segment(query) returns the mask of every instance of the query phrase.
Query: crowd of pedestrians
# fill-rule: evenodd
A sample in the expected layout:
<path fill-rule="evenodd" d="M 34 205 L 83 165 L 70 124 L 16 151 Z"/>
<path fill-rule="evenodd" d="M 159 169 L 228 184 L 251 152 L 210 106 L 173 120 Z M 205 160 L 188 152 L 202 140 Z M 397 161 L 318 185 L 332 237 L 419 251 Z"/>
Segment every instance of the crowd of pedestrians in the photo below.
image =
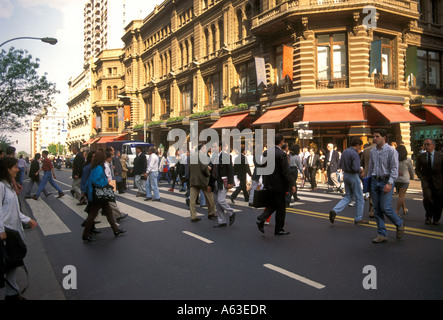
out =
<path fill-rule="evenodd" d="M 116 237 L 127 231 L 116 223 L 129 216 L 120 210 L 114 192 L 125 193 L 128 188 L 127 179 L 129 174 L 133 175 L 138 197 L 144 197 L 144 201 L 161 201 L 158 182 L 162 179 L 172 184 L 168 192 L 174 192 L 176 185 L 180 187 L 190 211 L 190 221 L 194 223 L 202 220 L 196 214 L 196 204 L 208 208 L 208 219 L 217 220 L 216 228 L 223 228 L 235 222 L 236 214 L 228 202 L 228 191 L 233 190 L 229 198 L 233 204 L 241 191 L 248 206 L 254 206 L 258 197 L 266 197 L 263 211 L 257 218 L 257 229 L 264 234 L 264 225 L 275 212 L 275 235 L 280 236 L 290 234 L 284 229 L 286 210 L 291 201 L 298 201 L 297 190 L 309 182 L 311 191 L 317 190 L 317 178 L 327 183 L 328 192 L 344 193 L 343 198 L 329 211 L 329 221 L 334 224 L 337 216 L 348 206 L 355 206 L 355 224 L 369 224 L 363 217 L 365 200 L 369 200 L 369 217 L 376 220 L 378 236 L 372 240 L 375 244 L 388 241 L 385 216 L 396 226 L 396 238 L 402 238 L 405 228 L 403 216 L 408 213 L 404 200 L 410 182 L 414 177 L 414 167 L 403 145 L 389 145 L 386 130 L 378 129 L 373 132 L 373 145 L 364 145 L 360 138 L 352 138 L 349 148 L 340 153 L 332 144 L 327 144 L 327 152 L 315 152 L 314 148 L 300 150 L 298 145 L 288 146 L 281 135 L 275 136 L 274 157 L 275 168 L 271 174 L 261 176 L 257 173 L 262 160 L 246 153 L 243 146 L 238 153 L 230 150 L 227 144 L 217 143 L 207 150 L 204 144 L 183 154 L 179 149 L 173 157 L 151 146 L 147 151 L 137 146 L 133 169 L 128 169 L 127 157 L 109 146 L 106 150 L 83 152 L 76 147 L 72 150 L 75 155 L 72 170 L 72 196 L 78 200 L 77 206 L 84 205 L 88 215 L 83 224 L 82 240 L 86 242 L 94 241 L 93 233 L 101 233 L 95 227 L 95 220 L 100 211 L 106 217 Z M 37 222 L 21 214 L 18 196 L 23 189 L 24 174 L 28 174 L 28 168 L 22 157 L 15 158 L 15 148 L 9 147 L 5 153 L 0 151 L 0 234 L 1 246 L 9 236 L 9 230 L 17 231 L 19 241 L 25 241 L 23 226 L 36 228 Z M 422 152 L 417 157 L 415 172 L 422 183 L 425 224 L 439 225 L 443 206 L 443 154 L 436 150 L 436 142 L 431 139 L 425 139 Z M 64 194 L 55 181 L 55 171 L 46 151 L 36 154 L 30 164 L 29 173 L 30 181 L 24 190 L 25 197 L 37 200 L 42 192 L 47 198 L 52 194 L 46 190 L 47 183 L 51 184 L 61 198 Z M 15 279 L 16 267 L 5 267 L 3 257 L 0 261 L 1 272 L 5 275 L 0 282 L 0 286 L 6 286 L 6 297 L 13 299 L 21 298 Z M 370 178 L 369 192 L 364 193 L 362 179 Z M 396 207 L 392 208 L 392 199 L 394 191 L 399 195 Z M 30 195 L 34 183 L 38 185 L 37 194 Z M 269 152 L 265 147 L 262 157 L 266 158 Z"/>

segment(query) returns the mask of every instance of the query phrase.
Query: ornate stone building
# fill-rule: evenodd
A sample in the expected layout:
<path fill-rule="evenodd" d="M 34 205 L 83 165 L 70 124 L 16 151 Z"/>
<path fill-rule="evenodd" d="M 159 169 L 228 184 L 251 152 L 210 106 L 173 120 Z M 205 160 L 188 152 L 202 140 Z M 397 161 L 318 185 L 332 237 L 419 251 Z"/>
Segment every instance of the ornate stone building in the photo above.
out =
<path fill-rule="evenodd" d="M 359 136 L 365 141 L 371 141 L 372 128 L 388 128 L 390 140 L 416 149 L 428 130 L 438 140 L 442 140 L 442 66 L 442 3 L 438 1 L 387 0 L 383 1 L 337 0 L 187 0 L 180 1 L 166 0 L 143 20 L 134 20 L 124 29 L 122 63 L 122 85 L 118 93 L 131 99 L 122 99 L 120 105 L 130 103 L 131 121 L 125 125 L 133 131 L 133 138 L 143 139 L 143 125 L 146 123 L 149 141 L 167 146 L 167 132 L 173 128 L 182 128 L 189 131 L 189 121 L 198 121 L 200 131 L 206 128 L 274 128 L 285 135 L 288 141 L 321 148 L 331 141 L 341 150 L 347 147 L 352 136 Z M 301 141 L 293 123 L 308 122 L 308 127 L 312 132 L 312 138 Z M 430 129 L 421 129 L 430 125 L 435 126 Z"/>

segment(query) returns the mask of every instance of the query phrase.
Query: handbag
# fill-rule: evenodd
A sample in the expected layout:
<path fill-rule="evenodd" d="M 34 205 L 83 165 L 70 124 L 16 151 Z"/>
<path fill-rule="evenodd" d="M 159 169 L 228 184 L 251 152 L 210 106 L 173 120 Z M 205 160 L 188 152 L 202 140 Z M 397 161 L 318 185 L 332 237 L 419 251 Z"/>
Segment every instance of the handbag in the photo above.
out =
<path fill-rule="evenodd" d="M 6 239 L 4 242 L 3 249 L 4 266 L 6 271 L 14 269 L 18 267 L 24 266 L 24 259 L 27 253 L 27 248 L 18 231 L 5 227 Z"/>
<path fill-rule="evenodd" d="M 255 190 L 254 193 L 254 197 L 253 201 L 252 206 L 256 208 L 260 208 L 265 207 L 269 205 L 269 198 L 270 200 L 273 196 L 272 192 L 271 190 L 261 189 L 259 190 Z"/>
<path fill-rule="evenodd" d="M 93 190 L 92 194 L 93 202 L 99 202 L 97 203 L 106 202 L 115 202 L 115 198 L 114 189 L 111 185 L 107 185 L 103 187 L 100 187 L 93 185 Z"/>
<path fill-rule="evenodd" d="M 371 184 L 372 178 L 373 177 L 370 176 L 362 178 L 363 189 L 363 193 L 367 193 L 370 192 L 371 188 Z"/>
<path fill-rule="evenodd" d="M 27 253 L 27 249 L 26 245 L 20 235 L 18 231 L 5 227 L 5 231 L 7 235 L 6 239 L 0 246 L 2 250 L 3 257 L 4 263 L 4 272 L 8 272 L 17 268 L 23 268 L 26 274 L 27 280 L 27 284 L 20 292 L 21 295 L 26 291 L 29 285 L 29 275 L 26 267 L 24 263 L 24 259 Z M 3 282 L 8 283 L 9 286 L 14 287 L 5 277 Z"/>

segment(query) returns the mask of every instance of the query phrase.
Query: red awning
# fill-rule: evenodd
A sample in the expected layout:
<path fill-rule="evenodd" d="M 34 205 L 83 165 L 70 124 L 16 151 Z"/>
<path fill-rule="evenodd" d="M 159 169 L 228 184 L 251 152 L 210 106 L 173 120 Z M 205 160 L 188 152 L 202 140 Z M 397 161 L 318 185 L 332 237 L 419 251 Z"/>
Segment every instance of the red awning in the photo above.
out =
<path fill-rule="evenodd" d="M 252 124 L 252 125 L 256 125 L 269 124 L 279 123 L 288 116 L 298 107 L 295 106 L 293 107 L 288 107 L 280 109 L 273 109 L 268 111 Z"/>
<path fill-rule="evenodd" d="M 371 105 L 380 113 L 392 123 L 404 123 L 421 122 L 425 122 L 425 121 L 417 117 L 404 108 L 402 104 L 388 103 L 380 103 L 370 102 Z"/>
<path fill-rule="evenodd" d="M 86 142 L 85 142 L 81 145 L 85 145 L 92 144 L 98 141 L 100 138 L 92 138 Z"/>
<path fill-rule="evenodd" d="M 436 118 L 442 122 L 443 124 L 443 107 L 433 106 L 424 105 L 423 107 Z"/>
<path fill-rule="evenodd" d="M 228 128 L 233 128 L 237 127 L 240 122 L 246 118 L 249 114 L 250 113 L 246 113 L 242 114 L 227 116 L 222 117 L 209 128 L 215 129 Z"/>
<path fill-rule="evenodd" d="M 126 136 L 127 138 L 127 133 L 123 133 L 125 134 L 121 134 L 116 137 L 115 137 L 114 141 L 120 141 L 125 140 Z"/>
<path fill-rule="evenodd" d="M 101 137 L 100 141 L 97 142 L 99 143 L 105 143 L 115 141 L 115 139 L 118 137 L 116 136 L 103 136 L 105 137 Z"/>
<path fill-rule="evenodd" d="M 365 122 L 365 119 L 361 102 L 349 102 L 345 103 L 316 104 L 305 104 L 304 109 L 303 121 L 307 121 L 313 123 L 324 123 L 347 122 Z"/>

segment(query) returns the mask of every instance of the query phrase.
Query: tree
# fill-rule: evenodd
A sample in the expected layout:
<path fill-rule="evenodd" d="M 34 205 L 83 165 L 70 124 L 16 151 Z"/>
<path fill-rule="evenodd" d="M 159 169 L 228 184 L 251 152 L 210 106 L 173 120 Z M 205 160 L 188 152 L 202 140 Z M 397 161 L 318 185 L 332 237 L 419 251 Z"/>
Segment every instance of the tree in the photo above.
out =
<path fill-rule="evenodd" d="M 54 83 L 49 82 L 45 73 L 42 77 L 36 72 L 39 67 L 39 58 L 33 60 L 32 56 L 25 50 L 15 50 L 12 46 L 8 52 L 1 50 L 0 55 L 0 130 L 6 130 L 16 132 L 29 127 L 30 115 L 36 115 L 44 111 L 51 104 L 53 95 L 59 93 Z"/>

